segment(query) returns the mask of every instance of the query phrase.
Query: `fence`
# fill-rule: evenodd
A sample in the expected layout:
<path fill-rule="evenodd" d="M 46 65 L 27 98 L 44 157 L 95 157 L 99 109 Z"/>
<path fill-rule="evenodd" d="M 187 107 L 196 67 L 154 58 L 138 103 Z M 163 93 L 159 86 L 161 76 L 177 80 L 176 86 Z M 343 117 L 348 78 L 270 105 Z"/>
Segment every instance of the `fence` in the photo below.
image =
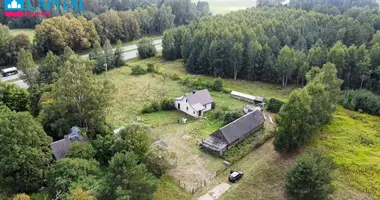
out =
<path fill-rule="evenodd" d="M 225 166 L 220 169 L 216 171 L 212 174 L 210 174 L 207 180 L 204 180 L 198 181 L 194 184 L 187 184 L 183 182 L 180 181 L 182 180 L 175 180 L 175 182 L 187 192 L 192 193 L 190 194 L 195 194 L 198 190 L 205 186 L 210 182 L 217 176 L 224 172 L 228 167 L 229 166 Z"/>

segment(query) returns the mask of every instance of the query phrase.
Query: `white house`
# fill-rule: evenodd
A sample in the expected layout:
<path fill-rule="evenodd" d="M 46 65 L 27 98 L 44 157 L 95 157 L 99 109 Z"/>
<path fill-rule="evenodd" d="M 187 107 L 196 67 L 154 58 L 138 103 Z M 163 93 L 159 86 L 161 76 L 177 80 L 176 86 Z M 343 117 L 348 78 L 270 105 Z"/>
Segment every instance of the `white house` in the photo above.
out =
<path fill-rule="evenodd" d="M 174 102 L 177 109 L 183 112 L 196 118 L 199 118 L 203 116 L 203 113 L 208 111 L 212 109 L 212 106 L 213 100 L 208 90 L 204 89 L 205 90 L 195 91 L 191 92 L 193 93 L 188 93 L 183 96 L 174 99 Z"/>

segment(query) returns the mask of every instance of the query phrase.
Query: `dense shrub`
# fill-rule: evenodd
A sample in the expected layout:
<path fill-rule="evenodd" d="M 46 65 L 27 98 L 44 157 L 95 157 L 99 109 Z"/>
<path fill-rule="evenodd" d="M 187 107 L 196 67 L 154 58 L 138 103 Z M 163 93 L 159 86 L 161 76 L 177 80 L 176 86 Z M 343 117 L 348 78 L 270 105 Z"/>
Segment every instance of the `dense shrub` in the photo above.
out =
<path fill-rule="evenodd" d="M 294 199 L 300 200 L 304 199 L 313 200 L 320 200 L 329 199 L 329 195 L 333 192 L 333 187 L 331 183 L 332 179 L 331 175 L 332 167 L 331 161 L 316 155 L 308 153 L 305 153 L 303 156 L 299 157 L 296 161 L 287 171 L 285 180 L 287 193 Z"/>
<path fill-rule="evenodd" d="M 210 112 L 210 118 L 213 120 L 217 120 L 222 121 L 224 125 L 229 124 L 229 123 L 234 121 L 242 116 L 243 116 L 244 113 L 240 110 L 229 110 L 228 107 L 219 107 L 214 110 Z"/>
<path fill-rule="evenodd" d="M 223 82 L 221 78 L 220 77 L 216 79 L 213 81 L 212 89 L 216 91 L 222 91 L 223 89 Z"/>
<path fill-rule="evenodd" d="M 153 102 L 149 104 L 145 105 L 142 111 L 142 113 L 151 113 L 156 112 L 160 110 L 161 110 L 160 102 L 156 101 Z"/>
<path fill-rule="evenodd" d="M 141 75 L 146 74 L 147 71 L 142 67 L 139 65 L 134 66 L 132 67 L 132 71 L 131 74 L 134 75 Z"/>
<path fill-rule="evenodd" d="M 157 71 L 157 70 L 154 64 L 152 63 L 148 63 L 147 66 L 147 72 L 152 73 Z"/>
<path fill-rule="evenodd" d="M 226 125 L 234 121 L 242 116 L 243 116 L 243 112 L 240 110 L 232 110 L 234 111 L 229 111 L 225 112 L 224 116 L 223 117 L 223 123 Z"/>
<path fill-rule="evenodd" d="M 267 110 L 273 113 L 278 113 L 280 111 L 281 107 L 284 103 L 284 102 L 275 98 L 271 98 L 268 103 L 267 106 L 266 110 Z"/>
<path fill-rule="evenodd" d="M 223 84 L 223 82 L 221 78 L 214 79 L 213 81 L 204 81 L 199 77 L 193 78 L 187 77 L 183 79 L 182 79 L 180 83 L 189 87 L 192 89 L 196 89 L 198 90 L 202 89 L 206 89 L 214 91 L 224 91 Z"/>
<path fill-rule="evenodd" d="M 159 101 L 153 101 L 152 103 L 145 105 L 143 109 L 142 108 L 142 113 L 151 113 L 163 110 L 174 110 L 175 108 L 175 104 L 174 106 L 173 100 L 166 98 Z"/>
<path fill-rule="evenodd" d="M 153 40 L 150 38 L 144 38 L 142 39 L 141 39 L 137 46 L 138 46 L 138 54 L 141 59 L 143 59 L 155 56 L 157 52 L 155 46 L 153 44 Z"/>
<path fill-rule="evenodd" d="M 174 110 L 176 109 L 174 104 L 173 101 L 173 100 L 166 98 L 167 99 L 162 99 L 161 102 L 161 106 L 162 110 Z"/>
<path fill-rule="evenodd" d="M 347 90 L 349 91 L 344 91 L 341 97 L 341 102 L 340 102 L 345 108 L 356 111 L 361 110 L 366 113 L 372 114 L 375 115 L 380 115 L 380 96 L 376 95 L 369 91 L 365 90 Z"/>
<path fill-rule="evenodd" d="M 90 159 L 94 158 L 96 152 L 94 148 L 92 147 L 91 143 L 85 142 L 74 142 L 70 144 L 68 152 L 67 151 L 66 157 L 71 158 L 75 158 Z"/>
<path fill-rule="evenodd" d="M 176 73 L 172 73 L 171 75 L 170 73 L 170 78 L 173 80 L 180 80 L 181 79 L 179 75 Z"/>

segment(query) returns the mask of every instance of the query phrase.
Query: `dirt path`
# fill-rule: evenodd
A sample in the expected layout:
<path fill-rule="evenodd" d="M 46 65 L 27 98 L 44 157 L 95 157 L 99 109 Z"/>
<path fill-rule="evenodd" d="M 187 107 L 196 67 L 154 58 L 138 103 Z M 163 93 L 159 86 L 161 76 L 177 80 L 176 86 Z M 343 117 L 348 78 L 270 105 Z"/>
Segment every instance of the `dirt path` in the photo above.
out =
<path fill-rule="evenodd" d="M 198 200 L 216 200 L 232 186 L 227 183 L 222 183 L 218 185 L 213 189 L 211 191 L 204 195 L 198 198 Z"/>

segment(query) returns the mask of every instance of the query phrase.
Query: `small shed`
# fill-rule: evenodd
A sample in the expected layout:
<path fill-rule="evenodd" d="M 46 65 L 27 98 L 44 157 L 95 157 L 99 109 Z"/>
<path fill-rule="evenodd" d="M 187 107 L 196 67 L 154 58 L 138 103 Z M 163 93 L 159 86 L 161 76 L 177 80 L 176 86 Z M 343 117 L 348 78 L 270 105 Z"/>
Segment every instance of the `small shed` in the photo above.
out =
<path fill-rule="evenodd" d="M 241 93 L 236 91 L 233 91 L 232 90 L 231 95 L 233 98 L 249 102 L 249 103 L 258 104 L 263 104 L 265 101 L 264 97 L 257 96 L 253 96 L 248 94 Z"/>

